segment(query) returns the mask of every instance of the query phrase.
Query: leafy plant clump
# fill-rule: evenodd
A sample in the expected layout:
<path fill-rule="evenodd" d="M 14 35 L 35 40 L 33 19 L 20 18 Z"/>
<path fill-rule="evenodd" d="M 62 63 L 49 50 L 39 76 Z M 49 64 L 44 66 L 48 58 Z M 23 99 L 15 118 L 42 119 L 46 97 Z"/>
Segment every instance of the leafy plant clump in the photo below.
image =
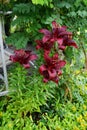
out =
<path fill-rule="evenodd" d="M 76 80 L 78 86 L 73 85 L 73 89 L 72 91 L 73 95 L 73 99 L 70 103 L 69 99 L 64 101 L 64 96 L 60 95 L 60 91 L 58 91 L 58 86 L 51 81 L 45 84 L 42 81 L 42 77 L 35 72 L 32 76 L 26 76 L 27 72 L 26 71 L 23 67 L 18 64 L 15 64 L 15 65 L 11 70 L 9 74 L 9 83 L 10 91 L 9 95 L 8 95 L 4 97 L 0 97 L 1 102 L 0 103 L 0 130 L 8 130 L 6 129 L 13 130 L 19 130 L 17 129 L 24 130 L 28 130 L 26 129 L 32 130 L 36 129 L 37 130 L 57 130 L 55 129 L 64 130 L 86 130 L 87 128 L 87 98 L 86 100 L 87 92 L 87 87 L 85 83 L 84 86 L 84 90 L 80 87 L 78 82 L 80 81 L 80 77 L 84 79 L 84 76 L 78 75 Z M 76 94 L 78 89 L 78 98 L 75 94 L 75 92 Z"/>

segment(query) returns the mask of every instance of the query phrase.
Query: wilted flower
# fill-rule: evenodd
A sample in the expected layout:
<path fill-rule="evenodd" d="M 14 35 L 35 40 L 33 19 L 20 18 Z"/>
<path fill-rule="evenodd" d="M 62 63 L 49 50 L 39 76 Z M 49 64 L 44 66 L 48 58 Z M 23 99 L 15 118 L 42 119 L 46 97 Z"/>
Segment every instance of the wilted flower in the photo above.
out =
<path fill-rule="evenodd" d="M 31 51 L 26 51 L 28 50 L 19 49 L 21 50 L 16 50 L 14 51 L 14 55 L 12 55 L 10 56 L 10 60 L 13 62 L 19 62 L 22 66 L 23 64 L 24 68 L 29 68 L 30 66 L 29 61 L 31 61 L 37 59 L 37 56 L 36 55 L 31 53 Z"/>
<path fill-rule="evenodd" d="M 61 60 L 59 60 L 58 55 L 59 54 L 55 54 L 53 57 L 49 57 L 48 54 L 45 53 L 44 58 L 46 63 L 40 66 L 39 70 L 41 75 L 45 76 L 44 77 L 44 82 L 47 82 L 51 80 L 57 83 L 58 83 L 59 77 L 62 73 L 62 71 L 60 69 L 67 63 L 65 61 Z"/>

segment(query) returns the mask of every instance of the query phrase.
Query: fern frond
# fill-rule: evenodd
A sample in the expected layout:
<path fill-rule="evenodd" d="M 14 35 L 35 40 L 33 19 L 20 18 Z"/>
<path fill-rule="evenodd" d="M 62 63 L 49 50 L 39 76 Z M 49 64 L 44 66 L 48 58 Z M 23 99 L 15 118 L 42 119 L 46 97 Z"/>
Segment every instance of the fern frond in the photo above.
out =
<path fill-rule="evenodd" d="M 18 14 L 28 14 L 32 11 L 35 11 L 35 7 L 36 6 L 32 5 L 32 3 L 22 3 L 15 5 L 15 7 L 13 9 L 13 13 Z"/>
<path fill-rule="evenodd" d="M 11 24 L 13 25 L 11 26 L 23 26 L 27 24 L 29 24 L 30 20 L 30 17 L 28 16 L 22 16 L 24 15 L 18 17 L 14 20 L 13 20 Z"/>
<path fill-rule="evenodd" d="M 14 46 L 18 49 L 23 48 L 25 48 L 27 43 L 29 39 L 28 35 L 24 33 L 20 32 L 17 32 L 10 35 L 10 36 L 6 38 L 6 43 Z"/>

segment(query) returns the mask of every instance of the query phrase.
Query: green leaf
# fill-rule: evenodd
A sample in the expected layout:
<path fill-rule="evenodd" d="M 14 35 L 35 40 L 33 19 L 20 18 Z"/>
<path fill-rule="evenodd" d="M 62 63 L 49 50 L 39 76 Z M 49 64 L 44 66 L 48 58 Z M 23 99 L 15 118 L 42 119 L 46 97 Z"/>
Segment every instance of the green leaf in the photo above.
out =
<path fill-rule="evenodd" d="M 67 2 L 63 1 L 59 4 L 58 3 L 58 7 L 62 8 L 64 7 L 68 8 L 67 9 L 71 7 L 71 4 Z"/>
<path fill-rule="evenodd" d="M 35 4 L 39 4 L 43 5 L 44 3 L 44 1 L 42 0 L 32 0 L 32 3 Z"/>
<path fill-rule="evenodd" d="M 83 0 L 84 4 L 87 5 L 87 0 Z"/>
<path fill-rule="evenodd" d="M 17 32 L 18 33 L 13 33 L 13 34 L 6 38 L 6 43 L 10 45 L 10 44 L 14 46 L 18 49 L 23 48 L 25 48 L 27 43 L 29 39 L 29 38 L 25 33 Z"/>
<path fill-rule="evenodd" d="M 51 0 L 32 0 L 32 3 L 37 5 L 38 4 L 43 5 L 47 5 L 48 7 L 48 3 L 51 3 L 53 1 Z M 51 6 L 52 6 L 52 5 L 51 4 Z"/>
<path fill-rule="evenodd" d="M 75 17 L 76 17 L 77 13 L 73 11 L 69 13 L 68 16 Z"/>

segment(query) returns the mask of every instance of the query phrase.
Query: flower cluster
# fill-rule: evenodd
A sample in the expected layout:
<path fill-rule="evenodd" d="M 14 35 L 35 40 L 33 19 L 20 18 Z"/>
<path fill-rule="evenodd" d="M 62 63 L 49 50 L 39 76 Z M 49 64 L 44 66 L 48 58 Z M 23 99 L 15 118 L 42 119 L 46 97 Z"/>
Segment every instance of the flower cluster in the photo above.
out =
<path fill-rule="evenodd" d="M 39 32 L 44 34 L 43 38 L 41 39 L 43 40 L 36 40 L 37 45 L 36 48 L 39 49 L 41 48 L 46 52 L 50 53 L 50 51 L 56 41 L 58 44 L 58 48 L 62 50 L 63 50 L 67 47 L 65 46 L 72 46 L 76 48 L 78 48 L 76 44 L 72 39 L 72 33 L 67 31 L 67 27 L 66 26 L 62 26 L 58 25 L 54 20 L 52 23 L 52 31 L 46 30 L 48 29 L 43 29 L 39 30 Z"/>
<path fill-rule="evenodd" d="M 72 46 L 76 48 L 77 48 L 77 47 L 76 43 L 72 40 L 72 33 L 67 31 L 67 27 L 65 26 L 61 26 L 56 23 L 56 21 L 53 21 L 52 24 L 52 31 L 46 30 L 48 29 L 42 29 L 38 31 L 43 34 L 43 35 L 42 39 L 38 40 L 36 40 L 37 46 L 36 44 L 36 49 L 42 49 L 44 52 L 44 59 L 45 63 L 44 64 L 40 66 L 39 70 L 41 75 L 45 76 L 44 77 L 43 81 L 46 82 L 50 81 L 51 80 L 57 83 L 58 83 L 59 77 L 62 73 L 61 68 L 65 66 L 64 65 L 67 63 L 63 60 L 60 60 L 59 58 L 58 51 L 59 49 L 63 51 L 64 49 L 65 51 L 66 46 Z M 49 56 L 51 52 L 51 51 L 54 47 L 54 53 L 55 52 L 53 56 L 51 57 Z M 57 52 L 55 49 L 55 43 L 57 43 Z"/>
<path fill-rule="evenodd" d="M 51 80 L 56 83 L 58 83 L 59 79 L 59 77 L 62 73 L 61 68 L 65 66 L 66 62 L 67 61 L 61 60 L 60 60 L 58 52 L 60 50 L 64 51 L 67 45 L 68 46 L 72 46 L 76 48 L 78 48 L 76 44 L 72 39 L 72 33 L 67 31 L 67 27 L 65 26 L 60 26 L 60 25 L 55 22 L 57 21 L 53 21 L 52 24 L 52 31 L 46 30 L 48 29 L 42 29 L 38 31 L 43 34 L 43 35 L 42 39 L 38 40 L 36 40 L 37 45 L 36 48 L 37 49 L 43 49 L 44 53 L 43 55 L 44 57 L 44 62 L 45 60 L 44 64 L 43 64 L 39 67 L 39 71 L 42 76 L 43 74 L 44 79 L 42 80 L 45 82 L 47 82 Z M 10 56 L 10 60 L 13 62 L 19 62 L 22 66 L 23 64 L 24 68 L 30 68 L 30 64 L 29 63 L 33 60 L 37 59 L 37 56 L 36 55 L 31 53 L 31 51 L 26 51 L 28 50 L 19 49 L 21 50 L 16 50 L 14 51 L 14 55 L 12 55 Z M 57 45 L 57 49 L 55 49 L 55 42 Z M 52 48 L 54 53 L 52 55 L 51 52 Z M 52 56 L 49 55 L 51 54 Z"/>
<path fill-rule="evenodd" d="M 30 61 L 37 59 L 37 56 L 36 55 L 31 53 L 31 51 L 20 49 L 21 50 L 16 50 L 14 51 L 14 55 L 12 55 L 10 56 L 10 60 L 13 62 L 19 62 L 22 66 L 23 64 L 24 68 L 30 68 L 29 60 Z"/>
<path fill-rule="evenodd" d="M 41 65 L 39 69 L 41 75 L 42 74 L 44 77 L 44 82 L 47 82 L 51 80 L 57 83 L 58 83 L 59 77 L 62 73 L 62 71 L 60 69 L 67 63 L 64 61 L 59 59 L 57 52 L 54 56 L 53 54 L 53 57 L 49 57 L 49 55 L 45 53 L 44 57 L 45 61 L 45 64 Z"/>

